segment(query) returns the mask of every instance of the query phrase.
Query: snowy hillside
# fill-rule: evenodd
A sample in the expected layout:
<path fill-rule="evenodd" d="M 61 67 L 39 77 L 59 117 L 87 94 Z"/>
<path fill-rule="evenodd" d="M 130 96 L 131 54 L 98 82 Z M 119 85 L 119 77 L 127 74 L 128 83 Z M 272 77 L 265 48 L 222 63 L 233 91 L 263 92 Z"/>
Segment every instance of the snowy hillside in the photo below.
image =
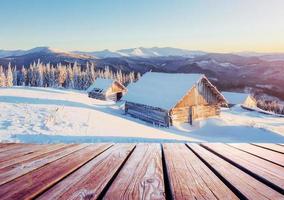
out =
<path fill-rule="evenodd" d="M 14 88 L 0 88 L 0 141 L 33 142 L 39 143 L 70 142 L 158 142 L 185 141 L 198 142 L 202 141 L 221 142 L 284 142 L 284 119 L 245 110 L 239 107 L 223 110 L 220 117 L 215 117 L 197 122 L 191 127 L 186 124 L 181 125 L 177 127 L 165 128 L 155 127 L 123 114 L 122 103 L 115 104 L 111 102 L 105 102 L 88 98 L 86 93 L 81 92 L 56 89 L 40 88 L 31 88 L 18 87 Z"/>

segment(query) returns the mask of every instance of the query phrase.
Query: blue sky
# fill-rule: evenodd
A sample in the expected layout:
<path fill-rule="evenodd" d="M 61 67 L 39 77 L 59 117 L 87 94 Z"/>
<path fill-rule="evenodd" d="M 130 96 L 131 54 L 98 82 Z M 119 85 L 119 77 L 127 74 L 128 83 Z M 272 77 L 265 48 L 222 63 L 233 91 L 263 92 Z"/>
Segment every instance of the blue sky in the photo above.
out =
<path fill-rule="evenodd" d="M 0 49 L 27 49 L 37 46 L 46 46 L 66 50 L 87 50 L 85 51 L 108 49 L 112 50 L 142 46 L 147 47 L 157 46 L 161 47 L 168 46 L 196 50 L 201 50 L 219 52 L 248 51 L 284 52 L 284 0 L 278 0 L 0 0 Z"/>

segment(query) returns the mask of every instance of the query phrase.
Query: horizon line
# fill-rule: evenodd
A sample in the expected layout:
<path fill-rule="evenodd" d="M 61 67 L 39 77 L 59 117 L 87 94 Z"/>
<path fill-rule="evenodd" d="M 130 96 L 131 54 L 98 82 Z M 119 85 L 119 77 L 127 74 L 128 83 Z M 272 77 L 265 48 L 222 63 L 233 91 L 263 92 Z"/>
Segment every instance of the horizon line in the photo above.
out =
<path fill-rule="evenodd" d="M 31 50 L 37 48 L 48 48 L 52 50 L 55 50 L 63 52 L 70 52 L 68 53 L 76 52 L 76 51 L 89 53 L 94 52 L 106 51 L 115 52 L 122 50 L 133 49 L 146 48 L 144 49 L 157 48 L 171 48 L 189 51 L 198 51 L 206 53 L 218 53 L 231 54 L 248 53 L 264 54 L 268 53 L 273 54 L 284 54 L 284 51 L 252 51 L 248 50 L 236 51 L 210 51 L 197 49 L 193 49 L 181 48 L 170 46 L 153 46 L 147 47 L 143 46 L 135 47 L 127 47 L 121 48 L 114 50 L 106 48 L 105 48 L 98 50 L 82 50 L 78 49 L 74 50 L 68 50 L 60 48 L 54 48 L 50 46 L 46 45 L 38 45 L 40 46 L 36 46 L 28 48 L 24 48 L 10 49 L 0 48 L 0 51 L 26 51 Z"/>

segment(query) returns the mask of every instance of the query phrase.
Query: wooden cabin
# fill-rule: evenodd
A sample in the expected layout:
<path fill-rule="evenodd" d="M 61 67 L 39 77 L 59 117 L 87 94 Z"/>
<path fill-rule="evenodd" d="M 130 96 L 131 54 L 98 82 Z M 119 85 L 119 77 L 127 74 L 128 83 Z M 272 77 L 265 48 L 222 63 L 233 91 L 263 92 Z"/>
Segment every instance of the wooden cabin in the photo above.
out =
<path fill-rule="evenodd" d="M 126 93 L 127 90 L 125 86 L 117 81 L 115 80 L 107 79 L 97 78 L 93 84 L 87 89 L 88 95 L 89 97 L 102 100 L 109 100 L 116 101 L 120 100 L 122 96 Z"/>
<path fill-rule="evenodd" d="M 250 94 L 246 93 L 226 92 L 222 92 L 223 95 L 228 102 L 228 106 L 231 107 L 237 105 L 239 105 L 244 106 L 249 108 L 253 108 L 257 107 L 257 102 L 255 98 Z"/>
<path fill-rule="evenodd" d="M 141 77 L 136 83 L 129 85 L 127 94 L 123 98 L 125 101 L 125 113 L 148 122 L 162 126 L 168 127 L 177 123 L 188 123 L 192 124 L 193 120 L 205 118 L 212 116 L 219 115 L 220 111 L 220 104 L 228 105 L 222 94 L 213 86 L 205 76 L 201 74 L 172 74 L 164 73 L 148 72 Z"/>

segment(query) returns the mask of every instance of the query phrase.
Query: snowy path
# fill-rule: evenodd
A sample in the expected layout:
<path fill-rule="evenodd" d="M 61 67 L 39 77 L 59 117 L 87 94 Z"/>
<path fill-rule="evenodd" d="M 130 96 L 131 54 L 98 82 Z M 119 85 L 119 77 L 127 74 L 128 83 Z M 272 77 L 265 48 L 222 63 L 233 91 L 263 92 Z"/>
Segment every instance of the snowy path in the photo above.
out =
<path fill-rule="evenodd" d="M 45 88 L 33 88 L 18 87 L 14 88 L 0 88 L 0 141 L 10 141 L 33 142 L 45 143 L 60 142 L 152 142 L 188 141 L 197 142 L 203 141 L 220 142 L 284 142 L 284 118 L 280 118 L 247 111 L 237 107 L 232 110 L 229 109 L 222 111 L 221 116 L 198 122 L 192 127 L 185 125 L 178 127 L 164 128 L 154 127 L 139 120 L 124 115 L 120 104 L 116 104 L 92 99 L 88 98 L 86 94 L 82 92 Z"/>

